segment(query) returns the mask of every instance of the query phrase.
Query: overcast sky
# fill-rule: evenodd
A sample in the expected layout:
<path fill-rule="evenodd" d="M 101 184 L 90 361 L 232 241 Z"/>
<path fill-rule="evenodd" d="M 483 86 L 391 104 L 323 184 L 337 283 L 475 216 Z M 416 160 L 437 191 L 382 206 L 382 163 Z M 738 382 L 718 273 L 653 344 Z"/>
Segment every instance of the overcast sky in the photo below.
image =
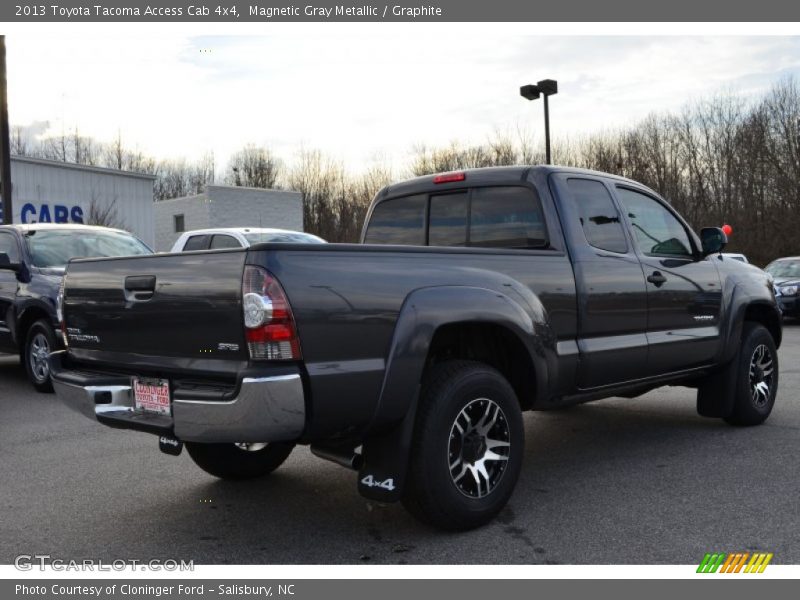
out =
<path fill-rule="evenodd" d="M 16 126 L 48 122 L 50 134 L 79 127 L 82 134 L 110 141 L 120 129 L 125 142 L 158 157 L 196 157 L 212 150 L 221 169 L 232 151 L 246 143 L 265 144 L 287 159 L 301 147 L 323 149 L 356 169 L 377 157 L 403 167 L 414 144 L 440 145 L 455 140 L 482 141 L 495 130 L 515 130 L 519 125 L 541 135 L 542 106 L 519 98 L 518 86 L 549 76 L 559 81 L 559 94 L 550 101 L 553 134 L 577 134 L 628 124 L 654 111 L 677 110 L 685 102 L 725 90 L 753 97 L 783 76 L 800 72 L 800 37 L 539 37 L 515 35 L 447 33 L 445 28 L 406 34 L 334 35 L 278 35 L 259 37 L 192 37 L 8 36 L 9 117 Z"/>

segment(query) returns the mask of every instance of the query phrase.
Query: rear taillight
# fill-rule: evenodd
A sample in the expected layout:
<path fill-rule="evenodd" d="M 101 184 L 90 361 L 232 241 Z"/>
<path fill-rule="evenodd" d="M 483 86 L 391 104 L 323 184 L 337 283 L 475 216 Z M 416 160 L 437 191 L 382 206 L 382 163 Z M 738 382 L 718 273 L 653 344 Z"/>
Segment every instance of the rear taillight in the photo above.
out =
<path fill-rule="evenodd" d="M 64 346 L 68 348 L 68 341 L 67 330 L 64 317 L 64 300 L 66 280 L 66 275 L 62 278 L 56 300 L 56 307 L 57 319 L 63 340 Z"/>
<path fill-rule="evenodd" d="M 267 271 L 257 266 L 245 266 L 242 289 L 245 332 L 250 358 L 254 360 L 301 360 L 301 354 L 298 336 L 290 305 L 283 289 L 277 280 Z"/>

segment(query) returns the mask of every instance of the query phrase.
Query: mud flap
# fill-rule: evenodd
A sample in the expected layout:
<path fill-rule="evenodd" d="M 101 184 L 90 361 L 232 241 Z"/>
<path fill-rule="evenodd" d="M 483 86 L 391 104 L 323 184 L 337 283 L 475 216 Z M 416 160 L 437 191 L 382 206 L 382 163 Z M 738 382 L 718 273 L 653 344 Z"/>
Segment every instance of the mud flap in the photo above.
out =
<path fill-rule="evenodd" d="M 179 456 L 181 454 L 183 447 L 183 442 L 171 436 L 159 436 L 159 449 L 164 453 L 175 456 Z"/>
<path fill-rule="evenodd" d="M 363 444 L 363 463 L 358 475 L 358 491 L 363 497 L 380 502 L 390 503 L 401 500 L 408 469 L 410 449 L 414 427 L 416 411 L 416 402 L 413 402 L 403 420 L 396 426 L 378 435 L 367 437 Z"/>
<path fill-rule="evenodd" d="M 722 369 L 706 377 L 698 388 L 697 395 L 697 411 L 700 416 L 715 418 L 724 418 L 730 416 L 733 410 L 737 385 L 738 367 L 740 360 L 740 353 L 738 349 L 732 360 Z"/>

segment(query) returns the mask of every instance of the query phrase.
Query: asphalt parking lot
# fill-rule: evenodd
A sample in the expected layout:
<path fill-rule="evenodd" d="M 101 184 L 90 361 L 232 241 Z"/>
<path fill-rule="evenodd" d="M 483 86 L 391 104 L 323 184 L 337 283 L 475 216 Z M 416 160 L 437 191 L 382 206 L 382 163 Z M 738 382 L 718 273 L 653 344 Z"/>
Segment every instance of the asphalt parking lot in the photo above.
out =
<path fill-rule="evenodd" d="M 447 535 L 419 524 L 399 506 L 371 505 L 356 493 L 355 473 L 316 458 L 302 447 L 269 479 L 240 483 L 220 482 L 200 471 L 185 454 L 175 458 L 159 452 L 155 436 L 107 429 L 68 410 L 52 395 L 37 394 L 28 385 L 16 358 L 0 357 L 0 563 L 10 564 L 18 554 L 47 554 L 60 559 L 193 559 L 196 564 L 306 563 L 428 563 L 561 564 L 698 563 L 706 551 L 773 551 L 775 563 L 800 564 L 800 373 L 800 326 L 787 322 L 781 354 L 780 390 L 775 409 L 766 425 L 745 430 L 696 416 L 692 390 L 668 387 L 634 400 L 612 399 L 559 412 L 526 415 L 527 450 L 522 476 L 510 504 L 495 523 L 474 532 Z"/>

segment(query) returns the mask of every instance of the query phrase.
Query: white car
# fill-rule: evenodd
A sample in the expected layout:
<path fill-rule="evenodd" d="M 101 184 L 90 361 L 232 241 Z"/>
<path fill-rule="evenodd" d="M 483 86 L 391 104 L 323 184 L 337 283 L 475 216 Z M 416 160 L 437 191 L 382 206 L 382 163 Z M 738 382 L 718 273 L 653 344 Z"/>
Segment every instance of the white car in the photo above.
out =
<path fill-rule="evenodd" d="M 740 253 L 722 253 L 723 258 L 727 258 L 740 261 L 740 262 L 749 263 L 749 261 L 745 255 Z"/>
<path fill-rule="evenodd" d="M 174 253 L 178 252 L 216 249 L 248 247 L 260 243 L 326 243 L 323 239 L 311 234 L 297 231 L 272 228 L 216 228 L 190 231 L 182 233 L 170 250 Z"/>

